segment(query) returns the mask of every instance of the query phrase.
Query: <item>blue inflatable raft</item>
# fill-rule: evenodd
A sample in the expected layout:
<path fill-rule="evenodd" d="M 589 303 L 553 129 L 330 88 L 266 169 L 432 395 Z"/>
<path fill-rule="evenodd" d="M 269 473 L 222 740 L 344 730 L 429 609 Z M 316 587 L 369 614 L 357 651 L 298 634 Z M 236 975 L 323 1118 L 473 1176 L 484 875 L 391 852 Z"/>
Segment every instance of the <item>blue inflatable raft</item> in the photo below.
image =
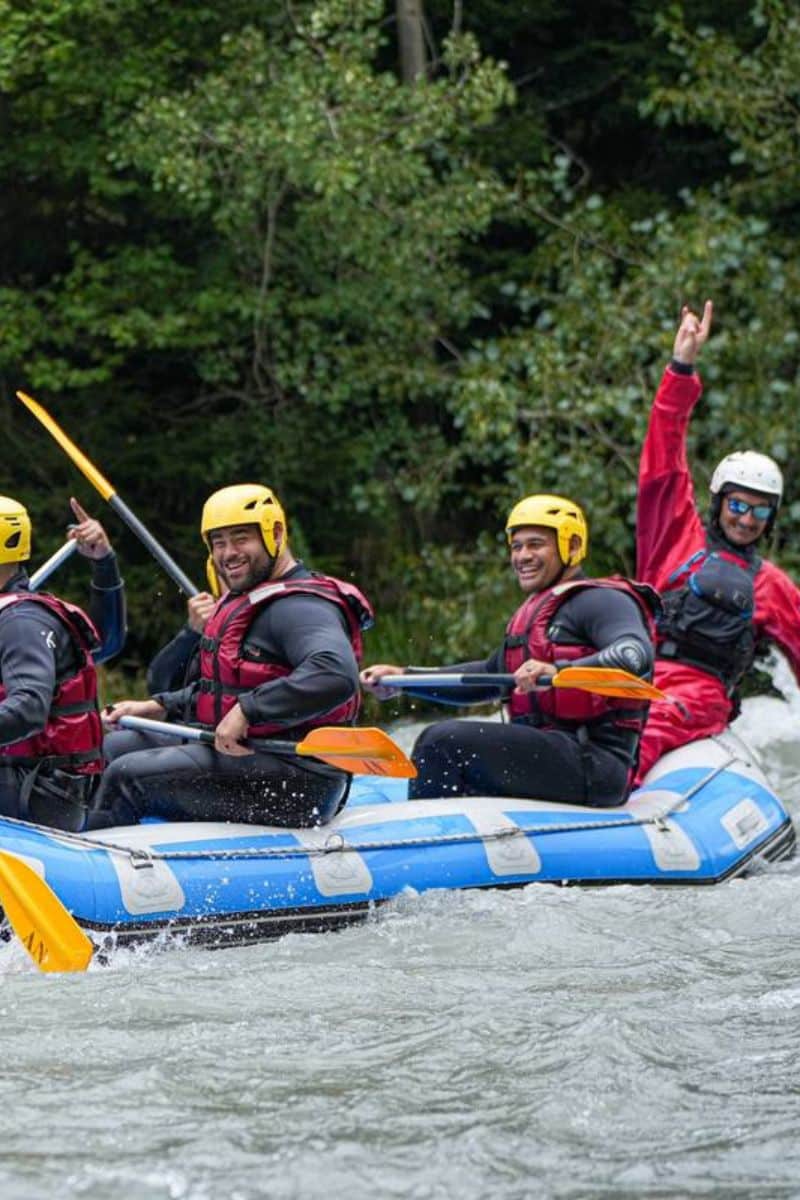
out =
<path fill-rule="evenodd" d="M 227 946 L 296 931 L 331 929 L 357 919 L 405 891 L 523 886 L 536 882 L 567 884 L 713 884 L 744 873 L 756 862 L 786 858 L 794 852 L 795 834 L 790 817 L 769 785 L 756 757 L 729 731 L 721 737 L 697 742 L 667 755 L 624 807 L 604 810 L 531 800 L 479 797 L 406 801 L 405 781 L 359 778 L 346 809 L 326 828 L 296 830 L 216 823 L 152 823 L 82 835 L 65 834 L 17 821 L 0 820 L 0 848 L 17 855 L 38 871 L 95 940 L 123 944 L 173 933 L 185 941 Z"/>

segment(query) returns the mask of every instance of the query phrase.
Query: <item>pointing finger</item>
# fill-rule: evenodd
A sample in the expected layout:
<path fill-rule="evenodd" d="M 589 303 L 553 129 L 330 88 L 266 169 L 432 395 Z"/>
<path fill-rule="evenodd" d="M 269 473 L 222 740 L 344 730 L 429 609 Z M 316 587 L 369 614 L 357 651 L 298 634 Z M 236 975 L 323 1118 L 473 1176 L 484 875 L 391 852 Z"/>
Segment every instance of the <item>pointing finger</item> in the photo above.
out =
<path fill-rule="evenodd" d="M 75 497 L 70 497 L 70 505 L 76 518 L 81 522 L 85 521 L 89 519 L 89 515 L 83 508 Z"/>

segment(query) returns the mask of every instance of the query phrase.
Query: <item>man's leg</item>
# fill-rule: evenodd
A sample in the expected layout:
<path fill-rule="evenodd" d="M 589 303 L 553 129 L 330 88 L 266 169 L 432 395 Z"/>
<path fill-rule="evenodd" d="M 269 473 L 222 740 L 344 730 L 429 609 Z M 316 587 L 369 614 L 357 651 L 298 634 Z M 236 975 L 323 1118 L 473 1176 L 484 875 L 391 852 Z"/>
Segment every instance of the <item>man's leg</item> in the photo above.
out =
<path fill-rule="evenodd" d="M 470 795 L 512 796 L 606 807 L 623 803 L 627 794 L 628 769 L 624 762 L 609 752 L 590 745 L 583 749 L 575 735 L 560 731 L 538 729 L 528 725 L 462 720 L 438 722 L 424 730 L 415 744 L 412 757 L 418 769 L 418 777 L 410 782 L 409 799 Z"/>
<path fill-rule="evenodd" d="M 21 815 L 19 808 L 19 796 L 26 770 L 11 765 L 1 764 L 0 769 L 0 816 L 20 819 Z"/>
<path fill-rule="evenodd" d="M 661 660 L 656 663 L 654 682 L 671 698 L 667 701 L 654 701 L 650 706 L 647 722 L 640 742 L 638 767 L 635 787 L 639 785 L 649 771 L 664 754 L 688 743 L 722 732 L 732 717 L 732 705 L 720 682 L 706 673 L 681 663 Z"/>
<path fill-rule="evenodd" d="M 103 755 L 106 761 L 110 763 L 121 756 L 141 750 L 164 747 L 175 747 L 180 745 L 180 739 L 161 734 L 157 734 L 115 727 L 103 738 Z"/>
<path fill-rule="evenodd" d="M 287 826 L 309 826 L 325 824 L 337 812 L 350 780 L 341 772 L 314 763 L 301 766 L 291 759 L 261 753 L 242 757 L 219 754 L 209 746 L 193 744 L 139 751 L 117 758 L 107 766 L 89 827 L 97 828 L 109 825 L 134 824 L 148 815 L 175 821 L 226 821 Z"/>

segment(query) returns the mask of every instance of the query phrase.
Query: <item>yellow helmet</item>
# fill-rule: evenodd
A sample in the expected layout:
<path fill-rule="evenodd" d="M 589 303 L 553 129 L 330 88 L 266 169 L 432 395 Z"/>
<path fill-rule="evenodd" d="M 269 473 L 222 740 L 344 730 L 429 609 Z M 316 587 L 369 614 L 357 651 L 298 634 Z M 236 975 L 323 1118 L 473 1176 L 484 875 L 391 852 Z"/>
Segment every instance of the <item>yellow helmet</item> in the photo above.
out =
<path fill-rule="evenodd" d="M 506 524 L 506 532 L 509 543 L 514 529 L 526 526 L 542 526 L 554 529 L 557 534 L 557 542 L 560 559 L 565 566 L 575 566 L 585 558 L 588 548 L 588 526 L 582 509 L 574 502 L 561 496 L 546 494 L 539 494 L 526 497 L 517 503 L 511 511 Z M 576 534 L 582 543 L 577 551 L 570 551 L 571 540 Z"/>
<path fill-rule="evenodd" d="M 31 521 L 25 508 L 14 499 L 4 496 L 0 498 L 0 563 L 22 562 L 29 559 L 31 546 Z"/>
<path fill-rule="evenodd" d="M 276 524 L 281 524 L 284 532 L 283 546 L 286 545 L 286 519 L 281 504 L 270 489 L 265 486 L 256 484 L 239 484 L 220 489 L 208 498 L 203 508 L 201 519 L 201 535 L 211 551 L 210 532 L 219 528 L 249 524 L 258 524 L 267 553 L 274 558 L 278 552 L 275 531 Z M 219 585 L 211 557 L 207 562 L 207 573 L 214 595 L 219 595 Z"/>

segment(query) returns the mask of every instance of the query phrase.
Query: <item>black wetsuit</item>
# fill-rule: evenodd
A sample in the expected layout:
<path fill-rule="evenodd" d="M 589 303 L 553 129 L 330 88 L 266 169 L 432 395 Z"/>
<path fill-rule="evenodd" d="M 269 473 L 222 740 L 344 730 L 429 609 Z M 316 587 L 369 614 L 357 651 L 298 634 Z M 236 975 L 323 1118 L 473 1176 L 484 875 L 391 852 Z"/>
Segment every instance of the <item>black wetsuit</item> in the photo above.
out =
<path fill-rule="evenodd" d="M 147 683 L 148 691 L 151 696 L 180 689 L 190 684 L 199 674 L 199 648 L 201 635 L 186 624 L 171 641 L 159 650 L 150 663 L 147 672 Z"/>
<path fill-rule="evenodd" d="M 196 743 L 164 745 L 164 740 L 120 730 L 107 737 L 104 751 L 110 760 L 96 802 L 93 827 L 135 823 L 148 814 L 171 820 L 218 820 L 293 826 L 325 824 L 346 800 L 350 776 L 334 767 L 309 759 L 261 752 L 244 757 L 221 754 L 211 747 Z M 259 610 L 244 639 L 244 653 L 259 661 L 276 661 L 291 667 L 291 673 L 261 685 L 238 699 L 251 725 L 281 722 L 280 740 L 296 740 L 292 730 L 302 729 L 315 715 L 333 710 L 353 696 L 359 688 L 358 667 L 342 613 L 327 599 L 300 593 L 288 594 Z M 196 682 L 180 690 L 154 696 L 165 707 L 167 719 L 183 721 L 186 713 L 193 710 Z M 282 579 L 308 578 L 311 573 L 300 563 Z"/>
<path fill-rule="evenodd" d="M 35 601 L 22 601 L 0 613 L 0 678 L 7 694 L 0 704 L 0 745 L 16 742 L 42 731 L 45 727 L 58 680 L 69 678 L 79 666 L 75 645 L 65 625 L 54 613 Z M 99 560 L 92 559 L 92 581 L 89 612 L 101 636 L 101 644 L 93 657 L 100 662 L 120 652 L 125 639 L 126 627 L 124 589 L 113 552 Z M 0 815 L 20 817 L 19 804 L 20 790 L 31 768 L 13 764 L 13 758 L 0 758 Z M 0 591 L 3 595 L 28 591 L 28 573 L 22 568 Z M 30 815 L 42 823 L 49 823 L 43 812 L 31 810 Z"/>
<path fill-rule="evenodd" d="M 419 773 L 409 786 L 411 799 L 453 795 L 507 795 L 605 807 L 623 803 L 627 794 L 631 764 L 638 746 L 639 734 L 604 721 L 586 727 L 588 740 L 583 743 L 575 731 L 540 728 L 528 722 L 501 723 L 477 720 L 451 720 L 428 726 L 418 738 L 412 756 Z M 558 608 L 559 641 L 565 644 L 596 646 L 599 652 L 580 660 L 581 665 L 620 667 L 644 676 L 653 668 L 654 652 L 643 617 L 634 599 L 621 592 L 598 588 L 579 591 Z M 504 651 L 501 646 L 488 659 L 443 668 L 454 673 L 505 673 Z M 460 694 L 460 703 L 477 704 L 498 698 L 497 688 L 475 688 Z M 453 701 L 457 693 L 447 696 L 446 689 L 437 689 L 438 698 Z"/>

